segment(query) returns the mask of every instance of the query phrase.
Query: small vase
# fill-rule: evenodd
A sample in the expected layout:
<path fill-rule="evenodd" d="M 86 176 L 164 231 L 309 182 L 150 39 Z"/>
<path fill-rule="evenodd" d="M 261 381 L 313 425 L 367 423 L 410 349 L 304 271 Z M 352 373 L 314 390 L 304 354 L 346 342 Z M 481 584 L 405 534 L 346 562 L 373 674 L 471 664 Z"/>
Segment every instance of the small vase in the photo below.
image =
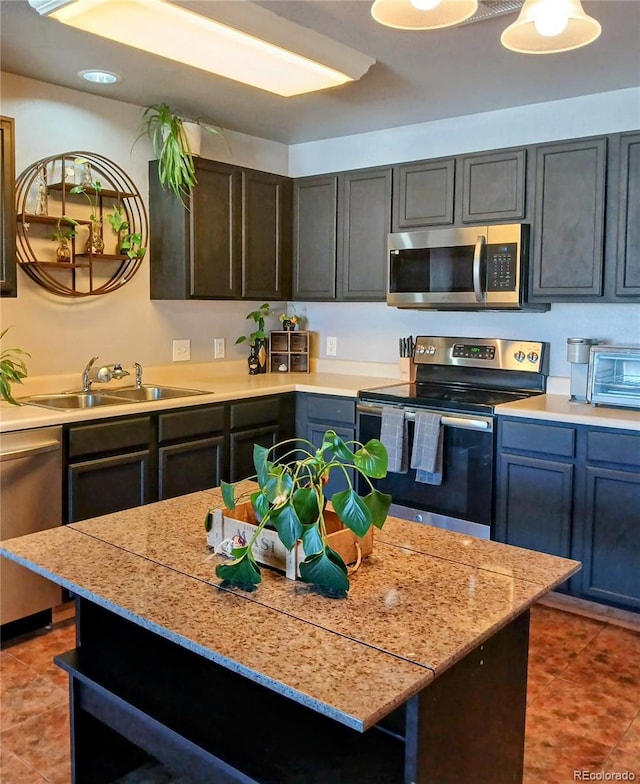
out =
<path fill-rule="evenodd" d="M 267 348 L 267 338 L 255 340 L 255 346 L 254 348 L 258 365 L 257 373 L 262 374 L 267 372 L 267 357 L 268 353 Z"/>
<path fill-rule="evenodd" d="M 68 241 L 66 237 L 61 237 L 56 251 L 56 258 L 57 262 L 62 263 L 71 263 L 71 253 Z"/>
<path fill-rule="evenodd" d="M 282 322 L 282 326 L 284 331 L 294 331 L 296 326 L 296 325 L 293 321 L 288 319 L 284 319 Z"/>
<path fill-rule="evenodd" d="M 87 248 L 87 253 L 102 254 L 104 251 L 104 241 L 101 234 L 101 225 L 100 221 L 92 221 L 90 227 Z"/>

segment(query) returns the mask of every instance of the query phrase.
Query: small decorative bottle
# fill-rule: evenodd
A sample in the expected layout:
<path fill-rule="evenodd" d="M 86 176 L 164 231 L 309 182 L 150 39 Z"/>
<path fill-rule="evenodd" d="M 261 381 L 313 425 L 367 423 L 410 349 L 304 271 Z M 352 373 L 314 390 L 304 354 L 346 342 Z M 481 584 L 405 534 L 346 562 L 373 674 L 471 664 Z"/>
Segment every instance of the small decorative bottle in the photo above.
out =
<path fill-rule="evenodd" d="M 38 168 L 37 183 L 37 199 L 36 203 L 35 214 L 41 216 L 48 216 L 48 196 L 47 175 L 45 166 L 41 163 Z"/>
<path fill-rule="evenodd" d="M 250 345 L 250 352 L 248 358 L 248 366 L 250 375 L 255 375 L 260 372 L 259 363 L 255 345 Z"/>
<path fill-rule="evenodd" d="M 56 250 L 56 258 L 57 262 L 62 263 L 70 263 L 71 259 L 71 253 L 68 240 L 65 236 L 60 236 L 58 242 L 58 246 Z"/>

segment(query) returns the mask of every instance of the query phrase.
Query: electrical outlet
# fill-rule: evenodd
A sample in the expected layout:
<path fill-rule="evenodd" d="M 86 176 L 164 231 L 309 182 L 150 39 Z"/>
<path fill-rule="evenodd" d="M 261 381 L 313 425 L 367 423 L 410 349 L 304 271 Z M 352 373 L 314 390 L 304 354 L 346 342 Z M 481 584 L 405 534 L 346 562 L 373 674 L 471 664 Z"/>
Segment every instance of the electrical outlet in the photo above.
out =
<path fill-rule="evenodd" d="M 214 338 L 214 359 L 221 359 L 225 357 L 225 338 Z"/>
<path fill-rule="evenodd" d="M 337 337 L 327 337 L 326 342 L 326 356 L 337 356 Z"/>
<path fill-rule="evenodd" d="M 183 339 L 181 340 L 173 340 L 173 361 L 186 361 L 190 360 L 190 339 Z"/>

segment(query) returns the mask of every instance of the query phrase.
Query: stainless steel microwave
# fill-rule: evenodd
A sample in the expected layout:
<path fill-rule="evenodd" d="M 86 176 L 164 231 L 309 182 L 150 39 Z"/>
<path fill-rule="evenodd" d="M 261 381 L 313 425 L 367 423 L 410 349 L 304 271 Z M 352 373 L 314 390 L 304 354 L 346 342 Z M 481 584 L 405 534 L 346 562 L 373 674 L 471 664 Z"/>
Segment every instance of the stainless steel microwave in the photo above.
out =
<path fill-rule="evenodd" d="M 587 386 L 587 396 L 592 405 L 618 406 L 640 409 L 640 345 L 632 346 L 621 346 L 597 345 L 590 348 L 589 366 Z"/>
<path fill-rule="evenodd" d="M 524 224 L 497 224 L 499 225 L 413 231 L 390 234 L 388 238 L 389 265 L 388 272 L 387 305 L 402 308 L 454 310 L 516 310 L 524 308 L 547 310 L 547 305 L 530 305 L 526 302 L 529 226 Z"/>

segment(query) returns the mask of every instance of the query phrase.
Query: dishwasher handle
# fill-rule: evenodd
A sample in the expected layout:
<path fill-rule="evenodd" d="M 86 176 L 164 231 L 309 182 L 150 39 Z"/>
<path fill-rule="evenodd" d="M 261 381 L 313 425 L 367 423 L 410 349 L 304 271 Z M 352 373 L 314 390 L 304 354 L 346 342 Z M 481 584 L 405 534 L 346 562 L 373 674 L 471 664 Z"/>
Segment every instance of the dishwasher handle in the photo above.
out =
<path fill-rule="evenodd" d="M 9 449 L 6 451 L 0 451 L 0 462 L 12 460 L 20 459 L 50 452 L 56 451 L 60 449 L 60 442 L 56 440 L 43 442 L 15 449 Z"/>

